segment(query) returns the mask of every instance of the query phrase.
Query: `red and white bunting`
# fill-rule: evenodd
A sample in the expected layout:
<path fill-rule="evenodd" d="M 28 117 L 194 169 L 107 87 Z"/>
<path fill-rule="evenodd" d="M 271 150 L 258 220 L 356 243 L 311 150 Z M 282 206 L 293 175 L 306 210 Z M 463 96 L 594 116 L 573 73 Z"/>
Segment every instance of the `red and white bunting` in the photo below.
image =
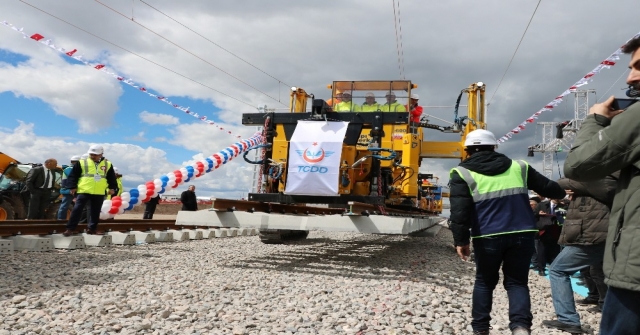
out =
<path fill-rule="evenodd" d="M 118 74 L 108 70 L 104 64 L 93 64 L 83 59 L 83 55 L 75 55 L 78 51 L 76 48 L 69 51 L 61 47 L 56 47 L 53 43 L 51 39 L 47 39 L 42 35 L 37 33 L 29 35 L 25 33 L 23 28 L 18 28 L 12 24 L 2 20 L 1 24 L 23 35 L 23 38 L 29 38 L 63 54 L 97 70 L 108 74 L 117 80 L 147 94 L 148 96 L 161 101 L 183 112 L 196 118 L 201 121 L 214 126 L 223 131 L 237 138 L 242 138 L 242 136 L 234 135 L 231 131 L 226 130 L 215 123 L 214 121 L 208 120 L 206 116 L 202 116 L 195 112 L 191 111 L 189 107 L 185 107 L 171 102 L 168 98 L 154 94 L 144 87 L 135 83 L 130 79 L 126 79 Z"/>
<path fill-rule="evenodd" d="M 622 53 L 622 46 L 613 53 L 592 70 L 554 99 L 532 115 L 523 122 L 503 136 L 498 139 L 498 143 L 503 143 L 511 139 L 514 134 L 517 134 L 524 130 L 528 123 L 532 123 L 544 112 L 551 111 L 560 104 L 562 103 L 564 97 L 576 91 L 580 87 L 586 85 L 592 81 L 592 78 L 602 70 L 611 68 L 619 60 Z M 640 32 L 630 39 L 640 36 Z"/>

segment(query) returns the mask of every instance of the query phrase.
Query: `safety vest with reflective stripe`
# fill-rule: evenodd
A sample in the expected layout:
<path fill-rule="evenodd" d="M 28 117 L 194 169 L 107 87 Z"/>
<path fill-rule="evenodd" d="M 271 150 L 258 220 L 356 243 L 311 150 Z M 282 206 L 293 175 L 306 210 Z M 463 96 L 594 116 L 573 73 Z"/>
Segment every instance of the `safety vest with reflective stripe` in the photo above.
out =
<path fill-rule="evenodd" d="M 108 171 L 112 165 L 108 160 L 104 159 L 98 164 L 88 158 L 85 158 L 79 162 L 82 170 L 82 174 L 78 182 L 77 189 L 77 193 L 99 195 L 105 195 L 108 184 L 106 177 Z M 99 176 L 99 180 L 96 180 L 97 176 Z"/>
<path fill-rule="evenodd" d="M 333 109 L 336 112 L 360 112 L 360 105 L 353 103 L 353 101 L 342 101 L 334 106 Z"/>
<path fill-rule="evenodd" d="M 511 168 L 499 175 L 488 176 L 477 173 L 462 167 L 453 168 L 451 172 L 456 171 L 468 185 L 474 202 L 477 216 L 472 219 L 471 232 L 471 238 L 477 238 L 510 233 L 527 232 L 537 232 L 534 214 L 529 204 L 527 182 L 528 164 L 523 161 L 512 161 Z"/>
<path fill-rule="evenodd" d="M 381 106 L 381 111 L 386 112 L 406 112 L 406 107 L 403 105 L 397 102 L 396 102 L 389 104 L 387 103 Z"/>
<path fill-rule="evenodd" d="M 363 104 L 361 107 L 361 111 L 364 112 L 375 112 L 381 110 L 381 105 L 377 103 L 375 103 L 370 105 L 368 104 Z"/>

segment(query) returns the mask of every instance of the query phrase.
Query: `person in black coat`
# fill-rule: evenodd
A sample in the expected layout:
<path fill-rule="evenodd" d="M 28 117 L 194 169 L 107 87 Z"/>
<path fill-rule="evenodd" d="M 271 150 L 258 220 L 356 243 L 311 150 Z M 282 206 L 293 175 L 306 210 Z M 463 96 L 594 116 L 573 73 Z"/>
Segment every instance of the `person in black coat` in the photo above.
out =
<path fill-rule="evenodd" d="M 181 210 L 186 211 L 197 211 L 197 198 L 195 192 L 195 187 L 194 185 L 190 185 L 186 191 L 182 192 L 180 199 L 181 203 L 182 201 L 182 206 Z"/>
<path fill-rule="evenodd" d="M 152 219 L 156 208 L 160 200 L 160 195 L 157 195 L 157 196 L 150 199 L 145 205 L 145 210 L 143 215 L 143 219 Z"/>
<path fill-rule="evenodd" d="M 44 166 L 39 166 L 31 169 L 26 176 L 26 188 L 30 195 L 27 219 L 31 220 L 38 219 L 44 219 L 46 209 L 50 203 L 52 193 L 55 183 L 55 170 L 58 162 L 52 158 L 45 160 Z"/>

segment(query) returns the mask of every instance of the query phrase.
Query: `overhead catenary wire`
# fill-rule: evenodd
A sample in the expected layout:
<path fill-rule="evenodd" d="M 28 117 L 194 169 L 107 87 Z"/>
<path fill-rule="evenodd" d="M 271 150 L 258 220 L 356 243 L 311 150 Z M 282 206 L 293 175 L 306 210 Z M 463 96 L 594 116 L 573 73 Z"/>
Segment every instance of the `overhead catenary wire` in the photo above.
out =
<path fill-rule="evenodd" d="M 188 80 L 222 95 L 244 104 L 253 108 L 253 105 L 230 95 L 189 77 L 154 61 L 147 58 L 125 48 L 117 44 L 90 32 L 61 18 L 23 0 L 18 0 L 21 2 L 41 12 L 54 18 L 71 26 L 107 43 L 113 46 L 138 57 L 157 66 L 177 75 Z"/>
<path fill-rule="evenodd" d="M 207 64 L 215 68 L 225 74 L 250 88 L 260 93 L 281 104 L 286 105 L 280 101 L 280 99 L 276 98 L 261 90 L 255 87 L 243 80 L 235 76 L 212 63 L 176 43 L 153 30 L 138 22 L 134 20 L 132 20 L 127 16 L 121 12 L 116 10 L 109 6 L 103 3 L 99 0 L 93 0 L 96 2 L 125 18 L 145 29 L 164 40 L 172 44 L 182 50 L 202 61 Z"/>
<path fill-rule="evenodd" d="M 628 73 L 629 69 L 625 69 L 625 70 L 618 78 L 609 88 L 601 97 L 601 98 L 605 98 L 607 93 L 617 84 L 624 75 Z M 597 97 L 596 100 L 597 103 L 599 101 Z"/>
<path fill-rule="evenodd" d="M 489 101 L 488 105 L 490 105 L 495 95 L 498 91 L 515 57 L 524 38 L 530 26 L 532 21 L 536 14 L 542 0 L 538 0 L 538 2 L 525 29 L 517 46 L 504 72 L 500 80 Z"/>
<path fill-rule="evenodd" d="M 403 50 L 401 28 L 400 13 L 399 4 L 399 0 L 393 0 L 392 0 L 394 17 L 394 23 L 396 40 L 396 44 L 398 59 L 398 67 L 400 75 L 400 78 L 405 79 L 404 70 Z M 397 6 L 397 14 L 396 12 L 396 8 Z M 396 5 L 396 1 L 397 1 L 397 5 Z"/>
<path fill-rule="evenodd" d="M 289 87 L 292 86 L 270 74 L 251 63 L 215 42 L 186 25 L 175 19 L 169 15 L 153 6 L 142 0 L 139 1 L 154 10 L 190 31 L 214 45 L 231 55 L 250 66 L 266 75 L 275 80 L 280 84 L 283 84 Z"/>

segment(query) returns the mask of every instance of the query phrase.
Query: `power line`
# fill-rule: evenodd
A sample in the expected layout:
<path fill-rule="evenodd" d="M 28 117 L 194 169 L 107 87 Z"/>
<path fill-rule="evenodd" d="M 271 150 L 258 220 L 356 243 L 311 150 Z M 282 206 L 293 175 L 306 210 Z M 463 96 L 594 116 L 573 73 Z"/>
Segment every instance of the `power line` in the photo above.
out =
<path fill-rule="evenodd" d="M 620 80 L 629 70 L 630 69 L 626 69 L 618 78 L 609 88 L 602 96 L 602 98 L 605 98 L 607 93 L 617 84 Z M 596 104 L 599 101 L 596 97 Z"/>
<path fill-rule="evenodd" d="M 404 70 L 402 44 L 401 25 L 399 17 L 400 13 L 399 8 L 399 0 L 398 0 L 398 4 L 397 15 L 396 12 L 396 0 L 392 0 L 393 9 L 394 17 L 394 25 L 395 29 L 396 43 L 398 58 L 398 67 L 401 79 L 405 79 Z"/>
<path fill-rule="evenodd" d="M 213 67 L 217 69 L 225 74 L 249 87 L 258 92 L 266 96 L 279 103 L 284 105 L 280 100 L 268 94 L 246 82 L 224 70 L 203 58 L 190 51 L 160 34 L 138 22 L 134 20 L 130 20 L 132 22 L 147 30 L 152 33 L 170 43 L 193 56 Z M 116 13 L 129 20 L 129 18 L 124 14 L 114 9 L 103 3 L 98 0 L 93 0 L 96 2 Z"/>
<path fill-rule="evenodd" d="M 290 87 L 291 85 L 286 84 L 286 83 L 270 74 L 259 68 L 253 64 L 244 59 L 215 42 L 211 40 L 205 36 L 192 29 L 184 24 L 158 9 L 149 4 L 143 0 L 139 1 L 161 14 L 192 32 L 223 50 L 233 56 L 252 67 L 275 80 L 280 84 L 283 84 Z"/>
<path fill-rule="evenodd" d="M 127 49 L 90 32 L 48 12 L 22 0 L 18 0 L 21 2 L 37 10 L 54 18 L 67 24 L 88 34 L 120 49 L 136 56 L 142 59 L 166 70 L 186 79 L 227 97 L 249 106 L 254 107 L 252 104 L 248 103 L 216 89 L 196 80 L 189 77 L 158 63 Z"/>
<path fill-rule="evenodd" d="M 489 101 L 488 105 L 490 105 L 493 98 L 500 87 L 502 82 L 506 75 L 511 65 L 524 38 L 533 19 L 541 2 L 541 0 L 539 0 L 530 19 L 520 40 L 508 64 L 507 68 L 506 68 L 498 85 L 492 95 L 490 100 Z"/>

